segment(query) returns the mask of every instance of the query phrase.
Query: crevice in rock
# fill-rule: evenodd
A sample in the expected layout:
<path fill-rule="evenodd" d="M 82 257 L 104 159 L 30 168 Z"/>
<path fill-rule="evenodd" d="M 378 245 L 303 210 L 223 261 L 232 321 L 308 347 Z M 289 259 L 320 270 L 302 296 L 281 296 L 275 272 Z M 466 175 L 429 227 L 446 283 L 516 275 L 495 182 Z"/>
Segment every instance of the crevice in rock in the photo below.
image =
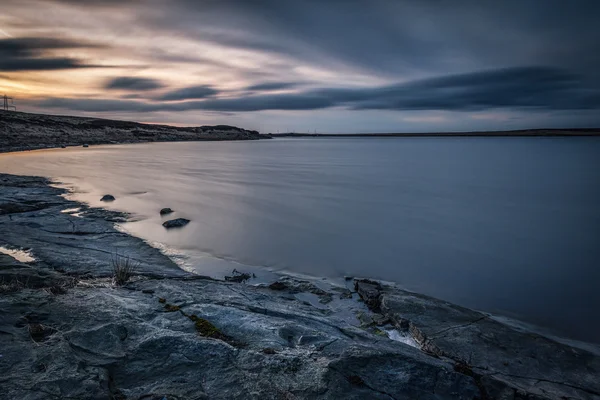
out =
<path fill-rule="evenodd" d="M 371 391 L 388 397 L 393 400 L 396 400 L 396 398 L 390 394 L 384 391 L 379 390 L 366 383 L 360 376 L 355 374 L 353 375 L 347 375 L 342 372 L 336 368 L 329 366 L 329 369 L 344 377 L 352 385 L 358 387 L 363 387 Z"/>
<path fill-rule="evenodd" d="M 457 361 L 454 365 L 454 371 L 473 378 L 475 384 L 480 392 L 481 397 L 478 399 L 483 400 L 492 400 L 487 391 L 481 380 L 483 375 L 474 372 L 473 367 L 462 361 Z"/>
<path fill-rule="evenodd" d="M 585 393 L 596 396 L 600 396 L 600 392 L 587 388 L 575 385 L 570 384 L 565 382 L 551 380 L 543 378 L 535 377 L 531 377 L 512 374 L 497 371 L 484 375 L 487 376 L 502 375 L 504 376 L 521 379 L 532 380 L 539 382 L 544 382 L 561 385 L 585 392 Z M 473 367 L 476 368 L 482 369 L 479 367 Z"/>
<path fill-rule="evenodd" d="M 434 333 L 434 334 L 430 335 L 429 338 L 431 340 L 437 338 L 440 334 L 445 333 L 452 330 L 470 326 L 478 322 L 488 318 L 488 317 L 489 316 L 486 315 L 482 316 L 482 317 L 470 322 L 463 324 L 450 327 L 444 329 Z"/>

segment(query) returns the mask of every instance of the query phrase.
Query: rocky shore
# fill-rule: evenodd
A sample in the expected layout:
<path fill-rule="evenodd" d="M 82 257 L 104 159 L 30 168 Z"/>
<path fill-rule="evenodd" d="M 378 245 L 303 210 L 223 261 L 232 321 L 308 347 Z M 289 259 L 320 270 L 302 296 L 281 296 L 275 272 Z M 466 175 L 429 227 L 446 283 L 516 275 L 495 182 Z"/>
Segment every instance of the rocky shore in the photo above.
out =
<path fill-rule="evenodd" d="M 269 137 L 256 132 L 226 125 L 191 127 L 177 127 L 164 125 L 144 124 L 135 122 L 67 116 L 57 116 L 4 111 L 0 111 L 0 152 L 18 151 L 68 146 L 75 146 L 103 144 L 180 141 L 227 140 L 255 140 Z"/>
<path fill-rule="evenodd" d="M 63 198 L 64 191 L 51 186 L 45 178 L 0 175 L 0 314 L 0 392 L 8 399 L 334 399 L 600 399 L 600 357 L 596 353 L 562 344 L 540 335 L 504 325 L 488 315 L 373 281 L 349 278 L 347 287 L 325 286 L 315 282 L 282 276 L 274 283 L 254 285 L 246 279 L 222 281 L 185 272 L 157 250 L 139 239 L 116 230 L 114 224 L 126 220 L 126 215 L 88 207 Z M 116 253 L 135 263 L 134 275 L 123 285 L 116 285 L 112 277 Z"/>

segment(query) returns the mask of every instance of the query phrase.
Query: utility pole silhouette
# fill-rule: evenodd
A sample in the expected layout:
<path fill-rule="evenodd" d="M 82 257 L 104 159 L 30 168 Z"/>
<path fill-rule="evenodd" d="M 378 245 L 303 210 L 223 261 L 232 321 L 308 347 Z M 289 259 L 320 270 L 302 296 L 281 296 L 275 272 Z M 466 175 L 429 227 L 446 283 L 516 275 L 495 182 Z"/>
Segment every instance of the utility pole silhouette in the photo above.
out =
<path fill-rule="evenodd" d="M 16 106 L 14 106 L 14 103 L 13 98 L 9 97 L 6 96 L 8 95 L 4 95 L 3 98 L 3 110 L 5 111 L 9 111 L 10 109 L 14 109 L 15 112 L 16 110 Z"/>

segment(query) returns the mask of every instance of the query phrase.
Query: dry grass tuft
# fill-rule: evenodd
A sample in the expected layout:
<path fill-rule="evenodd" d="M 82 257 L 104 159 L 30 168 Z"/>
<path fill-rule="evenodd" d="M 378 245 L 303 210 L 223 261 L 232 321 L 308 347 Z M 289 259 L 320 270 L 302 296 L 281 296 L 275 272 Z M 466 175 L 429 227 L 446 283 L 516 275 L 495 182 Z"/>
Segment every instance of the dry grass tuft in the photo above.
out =
<path fill-rule="evenodd" d="M 140 263 L 128 257 L 122 256 L 117 253 L 112 259 L 113 275 L 113 281 L 115 285 L 119 286 L 123 285 L 129 281 L 129 280 L 135 273 L 140 264 Z"/>

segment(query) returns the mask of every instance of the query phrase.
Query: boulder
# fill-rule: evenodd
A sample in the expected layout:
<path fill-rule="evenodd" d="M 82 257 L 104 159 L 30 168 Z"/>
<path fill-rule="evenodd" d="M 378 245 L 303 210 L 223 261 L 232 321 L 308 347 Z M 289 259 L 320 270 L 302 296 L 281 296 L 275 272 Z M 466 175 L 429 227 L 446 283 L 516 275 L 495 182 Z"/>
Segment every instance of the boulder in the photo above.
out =
<path fill-rule="evenodd" d="M 109 194 L 106 194 L 99 200 L 105 202 L 110 202 L 115 201 L 115 197 Z"/>
<path fill-rule="evenodd" d="M 162 216 L 167 215 L 173 213 L 173 210 L 170 208 L 162 208 L 160 211 L 160 215 Z"/>
<path fill-rule="evenodd" d="M 355 281 L 355 289 L 363 300 L 369 309 L 376 311 L 379 309 L 380 305 L 381 285 L 377 282 L 366 279 L 356 280 Z"/>
<path fill-rule="evenodd" d="M 175 219 L 166 221 L 162 224 L 165 228 L 169 229 L 174 228 L 179 228 L 183 227 L 188 224 L 190 220 L 182 218 L 179 218 Z"/>
<path fill-rule="evenodd" d="M 234 271 L 233 275 L 231 276 L 226 276 L 224 277 L 226 281 L 240 283 L 244 282 L 250 279 L 251 275 L 247 273 L 239 273 L 241 272 Z"/>

